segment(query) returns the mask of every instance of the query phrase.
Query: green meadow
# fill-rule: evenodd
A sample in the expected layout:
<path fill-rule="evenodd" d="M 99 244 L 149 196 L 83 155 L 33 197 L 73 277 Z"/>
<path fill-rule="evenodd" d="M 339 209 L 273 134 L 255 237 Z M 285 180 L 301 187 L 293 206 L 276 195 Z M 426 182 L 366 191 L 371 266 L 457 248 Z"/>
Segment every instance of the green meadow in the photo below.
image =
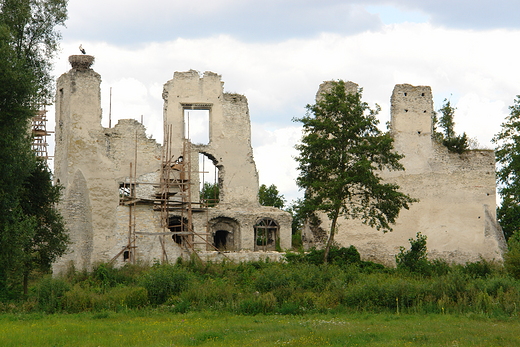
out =
<path fill-rule="evenodd" d="M 476 315 L 443 315 L 355 314 L 258 315 L 250 316 L 212 312 L 200 312 L 183 314 L 154 311 L 135 311 L 70 314 L 5 314 L 0 317 L 0 345 L 7 346 L 205 346 L 431 346 L 520 346 L 520 320 L 516 318 L 510 319 L 494 319 Z"/>
<path fill-rule="evenodd" d="M 355 248 L 333 248 L 329 262 L 323 263 L 323 252 L 314 250 L 307 253 L 287 253 L 285 262 L 238 262 L 203 263 L 195 259 L 178 261 L 174 264 L 128 264 L 119 268 L 99 263 L 91 272 L 71 270 L 59 277 L 34 275 L 27 296 L 0 301 L 0 346 L 300 346 L 520 346 L 520 320 L 517 313 L 520 303 L 520 282 L 510 266 L 483 260 L 462 265 L 427 260 L 422 252 L 404 252 L 399 256 L 396 268 L 388 268 L 378 264 L 362 261 Z"/>

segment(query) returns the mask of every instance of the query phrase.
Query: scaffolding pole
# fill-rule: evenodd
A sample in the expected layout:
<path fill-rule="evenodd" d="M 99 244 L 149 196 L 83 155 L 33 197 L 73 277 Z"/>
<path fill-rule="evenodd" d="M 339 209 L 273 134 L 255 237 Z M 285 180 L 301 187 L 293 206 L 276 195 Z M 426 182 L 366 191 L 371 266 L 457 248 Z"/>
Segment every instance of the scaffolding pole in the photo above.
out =
<path fill-rule="evenodd" d="M 43 109 L 36 112 L 36 113 L 32 118 L 32 142 L 31 146 L 37 158 L 41 159 L 47 162 L 47 160 L 51 158 L 48 154 L 48 150 L 47 149 L 48 145 L 46 137 L 55 132 L 47 131 L 46 126 L 47 120 L 46 116 L 47 110 Z"/>

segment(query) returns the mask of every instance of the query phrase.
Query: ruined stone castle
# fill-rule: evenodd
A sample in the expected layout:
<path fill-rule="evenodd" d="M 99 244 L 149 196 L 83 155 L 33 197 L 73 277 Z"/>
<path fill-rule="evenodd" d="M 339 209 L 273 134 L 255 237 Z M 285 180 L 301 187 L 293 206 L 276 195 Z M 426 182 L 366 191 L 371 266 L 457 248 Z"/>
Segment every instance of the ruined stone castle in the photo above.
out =
<path fill-rule="evenodd" d="M 101 123 L 100 75 L 91 68 L 94 58 L 84 55 L 69 57 L 73 69 L 58 78 L 56 101 L 56 137 L 54 178 L 64 187 L 64 197 L 60 207 L 70 233 L 72 243 L 69 252 L 55 264 L 54 269 L 58 273 L 72 264 L 78 269 L 90 269 L 95 262 L 110 262 L 116 265 L 132 262 L 174 261 L 178 257 L 197 256 L 204 260 L 251 260 L 266 257 L 276 260 L 282 255 L 276 251 L 291 248 L 291 215 L 276 208 L 260 206 L 258 202 L 258 176 L 252 152 L 249 114 L 246 96 L 223 92 L 223 83 L 219 75 L 208 71 L 201 75 L 197 71 L 178 72 L 164 85 L 163 94 L 164 141 L 161 145 L 146 136 L 144 126 L 134 119 L 122 119 L 113 127 L 104 128 Z M 391 98 L 391 132 L 394 137 L 396 150 L 405 156 L 402 162 L 406 171 L 382 172 L 384 178 L 399 185 L 402 191 L 420 200 L 409 209 L 402 211 L 392 232 L 383 233 L 354 220 L 340 220 L 336 241 L 345 246 L 354 245 L 365 259 L 392 265 L 401 246 L 409 246 L 408 240 L 420 232 L 427 236 L 430 257 L 461 263 L 482 258 L 501 260 L 505 245 L 502 231 L 496 221 L 495 164 L 493 150 L 471 150 L 461 154 L 452 153 L 432 139 L 432 123 L 433 105 L 431 88 L 405 85 L 396 85 Z M 199 158 L 201 154 L 209 159 L 218 170 L 219 201 L 208 204 L 199 198 L 200 176 Z M 196 145 L 190 141 L 186 113 L 191 110 L 207 112 L 209 119 L 209 143 Z M 319 245 L 323 240 L 323 230 L 329 230 L 329 221 L 322 214 L 320 226 L 303 231 L 307 246 Z M 328 87 L 326 83 L 319 87 L 318 95 Z M 349 82 L 348 87 L 356 92 L 358 86 Z"/>
<path fill-rule="evenodd" d="M 384 233 L 363 224 L 358 220 L 339 219 L 336 241 L 345 246 L 354 245 L 365 259 L 391 265 L 395 264 L 395 257 L 401 246 L 409 248 L 409 238 L 415 238 L 417 231 L 427 236 L 427 245 L 430 258 L 442 258 L 449 262 L 462 263 L 484 259 L 501 261 L 506 246 L 502 230 L 496 220 L 496 198 L 495 159 L 493 150 L 469 150 L 461 154 L 451 152 L 432 138 L 433 127 L 432 122 L 433 109 L 432 92 L 430 87 L 401 84 L 395 86 L 391 99 L 391 118 L 390 131 L 394 138 L 395 149 L 405 157 L 401 161 L 405 168 L 404 171 L 381 172 L 383 178 L 400 186 L 400 190 L 420 201 L 411 205 L 410 210 L 402 210 L 392 232 Z M 304 236 L 310 246 L 323 240 L 323 232 L 331 228 L 326 216 L 321 215 L 321 226 L 306 230 Z M 350 81 L 347 86 L 348 92 L 356 92 L 358 86 Z M 320 86 L 317 97 L 329 87 L 330 83 L 326 82 Z"/>
<path fill-rule="evenodd" d="M 223 92 L 223 83 L 219 75 L 208 71 L 201 76 L 197 71 L 176 72 L 173 78 L 163 86 L 165 142 L 161 145 L 146 136 L 144 126 L 136 120 L 128 119 L 120 120 L 114 127 L 104 128 L 101 123 L 100 75 L 90 68 L 95 57 L 82 55 L 69 57 L 73 69 L 58 78 L 56 101 L 56 137 L 54 178 L 66 189 L 60 207 L 70 233 L 72 244 L 69 252 L 55 264 L 54 269 L 58 273 L 72 264 L 78 269 L 90 269 L 95 262 L 111 262 L 116 265 L 131 261 L 173 261 L 182 256 L 198 256 L 202 259 L 218 260 L 224 257 L 236 260 L 251 260 L 267 256 L 277 260 L 280 254 L 274 251 L 291 247 L 291 214 L 272 207 L 259 206 L 258 197 L 258 176 L 252 152 L 249 114 L 246 96 Z M 199 199 L 199 154 L 209 158 L 218 170 L 219 201 L 208 205 Z M 205 110 L 209 116 L 209 144 L 193 144 L 187 137 L 186 110 Z"/>

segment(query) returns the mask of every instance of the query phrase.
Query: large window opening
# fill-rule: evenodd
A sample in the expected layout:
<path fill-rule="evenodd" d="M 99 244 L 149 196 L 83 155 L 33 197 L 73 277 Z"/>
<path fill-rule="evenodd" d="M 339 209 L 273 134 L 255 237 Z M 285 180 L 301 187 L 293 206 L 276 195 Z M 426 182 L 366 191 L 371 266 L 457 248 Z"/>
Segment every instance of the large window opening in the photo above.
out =
<path fill-rule="evenodd" d="M 172 232 L 172 239 L 178 244 L 182 244 L 183 235 L 184 236 L 190 235 L 189 234 L 188 222 L 187 218 L 179 216 L 171 216 L 169 219 L 168 225 L 168 229 Z"/>
<path fill-rule="evenodd" d="M 254 227 L 255 239 L 255 251 L 272 251 L 276 250 L 276 244 L 278 240 L 279 236 L 279 227 L 278 223 L 274 220 L 270 218 L 262 218 L 256 223 Z"/>
<path fill-rule="evenodd" d="M 205 145 L 209 144 L 210 139 L 209 137 L 210 127 L 209 129 L 210 119 L 210 109 L 184 109 L 184 137 L 189 140 L 194 144 L 200 144 Z"/>
<path fill-rule="evenodd" d="M 202 153 L 199 153 L 199 179 L 200 185 L 199 189 L 200 193 L 200 200 L 203 206 L 209 207 L 213 207 L 217 205 L 219 201 L 220 192 L 219 177 L 219 169 L 215 164 L 215 160 L 206 154 Z"/>

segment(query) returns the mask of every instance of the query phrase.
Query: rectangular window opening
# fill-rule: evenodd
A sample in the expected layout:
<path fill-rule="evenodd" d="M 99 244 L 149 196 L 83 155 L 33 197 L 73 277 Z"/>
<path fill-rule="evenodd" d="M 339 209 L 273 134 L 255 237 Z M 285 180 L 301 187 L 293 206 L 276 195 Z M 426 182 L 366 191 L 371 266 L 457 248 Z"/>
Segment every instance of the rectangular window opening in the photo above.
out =
<path fill-rule="evenodd" d="M 192 142 L 192 143 L 205 145 L 209 144 L 210 139 L 209 135 L 210 127 L 209 129 L 210 118 L 209 120 L 210 110 L 208 109 L 184 109 L 184 137 Z"/>
<path fill-rule="evenodd" d="M 201 202 L 208 207 L 212 207 L 216 205 L 219 201 L 219 171 L 210 158 L 208 158 L 204 153 L 199 153 L 199 170 L 200 194 Z"/>

